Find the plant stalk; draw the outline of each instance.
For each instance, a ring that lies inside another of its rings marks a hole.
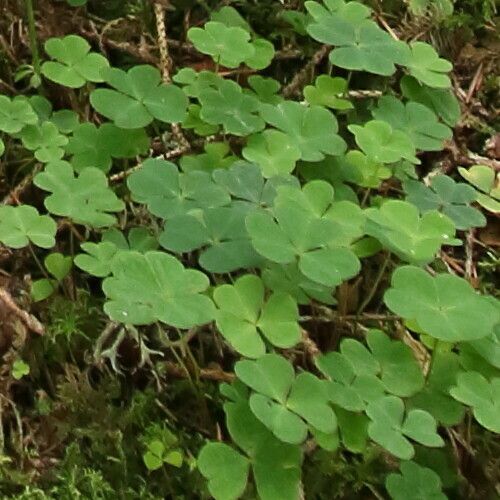
[[[38,48],[37,36],[36,31],[34,11],[33,4],[33,0],[24,0],[27,16],[29,36],[30,42],[30,46],[32,54],[32,63],[34,71],[38,75],[40,75],[40,66],[41,66],[39,53]]]

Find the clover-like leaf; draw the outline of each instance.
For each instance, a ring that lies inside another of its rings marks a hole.
[[[377,120],[373,120],[364,124],[364,126],[356,125],[349,125],[348,128],[355,136],[356,143],[369,158],[376,162],[387,163],[394,163],[402,159],[405,159],[412,163],[419,163],[419,161],[415,156],[415,147],[410,137],[404,132],[392,128],[390,124],[384,121]]]
[[[52,122],[45,122],[40,125],[27,125],[21,132],[21,136],[24,147],[30,150],[34,151],[35,158],[41,162],[49,162],[58,160],[62,158],[64,154],[64,147],[68,142],[67,137],[59,133],[57,128]]]
[[[467,169],[460,167],[458,168],[460,174],[475,187],[479,190],[477,197],[477,202],[485,209],[493,213],[500,213],[500,174],[495,175],[495,171],[490,167],[486,165],[475,165]]]
[[[102,74],[105,80],[114,90],[101,88],[93,91],[90,96],[90,102],[96,111],[113,121],[118,127],[128,129],[141,128],[147,126],[155,119],[168,123],[182,122],[186,115],[188,100],[180,88],[173,84],[166,85],[161,83],[161,74],[156,68],[146,65],[139,65],[131,68],[128,72],[115,68],[103,69]]]
[[[314,85],[309,85],[304,88],[304,96],[308,103],[312,105],[319,105],[329,107],[333,109],[342,110],[352,109],[353,105],[349,100],[341,97],[347,92],[347,81],[340,77],[332,77],[328,75],[321,75],[316,78]]]
[[[260,111],[265,121],[288,135],[291,140],[301,151],[301,159],[307,161],[320,161],[327,155],[339,155],[343,153],[346,147],[344,140],[338,135],[338,124],[334,115],[326,109],[320,106],[305,106],[293,101],[285,101],[277,105],[262,104]]]
[[[202,70],[204,71],[196,72],[192,67],[185,67],[180,69],[177,74],[173,76],[173,81],[183,86],[182,89],[187,96],[198,98],[202,91],[211,88],[218,88],[225,80],[217,74],[212,71]]]
[[[44,215],[40,215],[36,208],[28,205],[20,205],[15,207],[11,206],[0,206],[0,242],[5,245],[12,248],[22,248],[26,246],[31,242],[35,245],[44,248],[52,248],[55,244],[55,237],[57,226],[55,222],[50,216]]]
[[[250,34],[245,30],[240,27],[228,26],[220,22],[214,21],[210,21],[205,24],[203,28],[194,27],[189,29],[188,34],[188,38],[200,52],[212,56],[215,62],[227,67],[232,68],[239,66],[245,60],[255,55],[255,49],[250,42]]]
[[[406,75],[400,80],[401,91],[406,98],[420,103],[426,106],[433,111],[448,125],[452,127],[458,122],[461,113],[459,103],[452,90],[448,89],[441,89],[429,87],[420,83],[413,77]]]
[[[240,161],[233,163],[229,169],[219,169],[213,172],[213,178],[218,185],[223,186],[239,203],[243,202],[253,206],[271,206],[276,195],[276,190],[281,186],[291,186],[298,187],[299,183],[297,178],[293,176],[283,176],[270,178],[266,182],[263,176],[261,168],[254,164]]]
[[[340,202],[332,205],[333,197],[333,188],[323,181],[314,181],[305,185],[302,191],[296,188],[279,188],[272,212],[256,211],[249,214],[246,220],[247,229],[254,247],[258,253],[275,263],[288,264],[298,261],[300,271],[311,280],[326,286],[335,286],[358,273],[361,265],[352,251],[344,246],[350,243],[349,236],[357,234],[356,220],[339,222],[337,216],[343,212],[345,204],[352,205],[353,210],[360,210],[357,206],[348,202]],[[340,205],[340,212],[336,211]]]
[[[460,370],[458,358],[455,354],[448,352],[441,352],[437,351],[433,356],[433,360],[430,372],[426,379],[426,383],[424,389],[410,399],[411,406],[422,409],[430,413],[436,420],[445,425],[450,426],[457,425],[462,419],[464,415],[464,407],[449,395],[449,390],[456,381],[457,375]]]
[[[249,209],[247,205],[235,204],[229,207],[211,208],[205,209],[202,214],[194,215],[179,215],[169,219],[159,240],[161,245],[168,250],[181,253],[203,248],[198,261],[203,269],[213,273],[228,273],[238,269],[255,267],[262,263],[262,258],[253,248],[245,226],[245,218]]]
[[[108,299],[104,306],[105,311],[113,320],[130,324],[148,324],[159,321],[178,328],[188,328],[210,322],[214,317],[215,308],[212,301],[203,293],[209,287],[209,280],[202,272],[192,269],[185,269],[181,262],[174,257],[162,252],[152,251],[141,254],[134,251],[121,253],[119,258],[113,260],[111,265],[112,275],[103,281],[103,290]]]
[[[378,239],[384,247],[388,248],[404,260],[411,263],[423,264],[431,261],[442,245],[447,244],[454,244],[458,241],[454,240],[455,226],[448,217],[435,210],[428,211],[420,218],[418,210],[412,203],[396,200],[389,200],[379,208],[371,208],[366,211],[367,220],[366,233]]]
[[[90,46],[86,40],[81,37],[74,35],[69,35],[62,38],[51,38],[45,42],[45,51],[55,61],[48,61],[43,63],[41,67],[42,74],[47,78],[59,84],[72,88],[81,88],[87,81],[96,82],[102,82],[101,70],[109,66],[107,59],[103,56],[94,52],[90,52]]]
[[[281,293],[275,293],[265,300],[264,295],[264,286],[259,277],[252,275],[244,275],[236,280],[235,285],[221,285],[214,290],[214,300],[218,308],[216,315],[216,324],[221,333],[234,349],[244,356],[252,358],[257,358],[265,354],[265,345],[261,335],[276,347],[287,348],[292,347],[300,341],[300,329],[298,323],[298,311],[296,303],[291,296]]]
[[[286,293],[290,295],[300,304],[309,304],[312,299],[327,304],[334,304],[333,291],[332,287],[329,287],[316,283],[305,276],[299,269],[297,263],[282,265],[268,262],[262,273],[262,277],[266,287],[276,292]]]
[[[201,106],[194,104],[190,104],[188,107],[186,116],[182,123],[182,127],[185,129],[193,129],[196,134],[202,136],[207,136],[211,135],[216,134],[219,129],[218,125],[209,124],[202,120],[200,116]],[[206,146],[210,145],[208,142]]]
[[[38,122],[38,117],[27,99],[21,96],[15,96],[12,100],[4,95],[0,95],[0,131],[10,134],[18,133],[27,125],[36,125]]]
[[[51,194],[45,198],[44,204],[48,211],[56,215],[71,218],[74,222],[98,228],[112,225],[116,219],[108,212],[118,212],[124,208],[124,204],[108,186],[107,178],[101,170],[91,167],[84,168],[80,174],[76,176],[70,164],[64,161],[57,161],[47,165],[44,170],[36,175],[34,181],[35,185]]]
[[[217,142],[213,143],[207,143],[204,147],[205,153],[194,155],[184,155],[180,160],[180,167],[185,172],[196,170],[199,170],[209,172],[219,169],[227,168],[237,160],[237,157],[231,154],[230,148],[228,144],[224,142]]]
[[[250,137],[246,146],[242,152],[243,157],[249,161],[253,162],[262,168],[263,176],[267,178],[280,175],[285,175],[293,171],[296,163],[301,158],[301,151],[289,136],[276,130],[267,130]]]
[[[241,87],[235,82],[228,80],[224,80],[215,88],[205,88],[200,91],[199,100],[202,106],[200,113],[200,117],[205,121],[211,124],[223,126],[226,133],[230,133],[236,135],[245,136],[263,129],[265,124],[261,117],[256,114],[261,104],[255,96],[243,93]]]
[[[394,130],[398,130],[408,135],[416,148],[425,151],[441,151],[444,141],[451,138],[452,132],[450,128],[438,121],[436,116],[431,109],[424,105],[419,103],[410,101],[405,104],[393,96],[384,96],[379,99],[377,107],[372,112],[374,119],[389,123]]]
[[[255,391],[250,397],[250,407],[255,416],[281,440],[288,443],[297,444],[301,442],[307,437],[308,425],[324,434],[331,434],[336,430],[337,424],[335,414],[328,404],[328,396],[326,386],[322,381],[310,373],[302,373],[296,377],[293,368],[288,361],[276,354],[267,354],[254,361],[247,360],[236,362],[235,371],[240,380]]]
[[[103,234],[102,241],[98,243],[88,242],[81,243],[81,248],[87,253],[79,254],[75,257],[75,264],[90,275],[103,278],[111,274],[111,265],[113,261],[121,252],[132,250],[142,253],[157,249],[158,245],[157,239],[153,237],[146,228],[139,227],[130,229],[127,238],[119,231],[113,228],[107,231]]]
[[[395,62],[400,64],[408,57],[406,44],[395,40],[375,23],[367,18],[371,12],[369,8],[357,2],[339,2],[324,1],[326,8],[316,2],[308,1],[306,7],[314,21],[307,25],[307,32],[315,39],[321,42],[336,46],[331,52],[329,58],[334,65],[351,70],[361,70],[387,76],[395,73]]]
[[[112,158],[132,158],[148,152],[149,140],[143,129],[121,129],[110,123],[105,123],[99,128],[91,123],[82,123],[75,128],[65,151],[72,156],[71,163],[76,172],[80,172],[87,167],[96,167],[107,173],[112,166]]]
[[[424,84],[430,87],[437,88],[449,88],[451,84],[450,77],[446,74],[451,71],[452,65],[448,60],[441,58],[432,46],[424,42],[417,41],[410,43],[410,52],[404,64],[408,69],[411,75]]]
[[[246,57],[244,62],[250,67],[257,70],[261,70],[269,66],[274,58],[275,52],[273,44],[267,40],[262,38],[256,38],[251,44],[254,50],[254,54],[252,56]]]
[[[394,396],[384,396],[368,404],[366,412],[371,421],[368,426],[368,433],[371,439],[397,457],[404,460],[409,460],[414,456],[415,450],[408,438],[429,447],[441,447],[445,443],[436,431],[436,422],[430,414],[424,411],[415,409],[408,411],[405,415],[405,408],[402,400]]]
[[[401,474],[396,473],[392,473],[387,476],[385,483],[388,493],[393,500],[446,500],[447,496],[442,491],[442,487],[441,480],[438,474],[431,469],[421,466],[414,462],[405,461],[400,464]]]
[[[0,137],[0,157],[2,156],[5,151],[5,145],[2,139]]]
[[[244,452],[245,456],[231,449],[233,453],[219,447],[209,452],[207,457],[202,457],[201,473],[210,480],[209,487],[211,493],[218,500],[228,500],[236,498],[242,494],[246,484],[246,477],[243,473],[244,459],[251,466],[258,495],[262,500],[299,500],[300,490],[300,467],[302,455],[299,447],[280,442],[252,413],[246,400],[238,393],[233,400],[224,405],[228,430],[235,444]],[[230,468],[233,477],[229,479],[227,475],[228,469],[226,459],[236,461]],[[227,386],[226,392],[235,392],[233,386]],[[217,451],[217,459],[213,456]],[[206,447],[213,447],[209,443]],[[225,458],[221,462],[220,457]]]
[[[211,494],[216,500],[230,500],[239,498],[243,493],[246,488],[248,475],[250,464],[249,460],[231,447],[223,443],[212,442],[205,445],[198,456],[197,465],[202,475],[208,479],[208,487]]]
[[[228,5],[224,5],[219,9],[211,13],[210,19],[213,21],[219,22],[229,27],[239,27],[248,32],[252,30],[248,23],[234,7]]]
[[[479,373],[471,371],[458,374],[457,379],[457,385],[450,389],[450,394],[457,400],[467,405],[472,407],[474,416],[481,425],[492,432],[500,434],[500,422],[499,418],[500,412],[500,377],[496,377],[489,381]]]
[[[250,87],[255,93],[261,102],[271,104],[278,104],[284,100],[278,93],[280,89],[280,85],[279,82],[272,78],[264,77],[260,75],[253,75],[248,78],[248,83]]]
[[[454,275],[448,274],[438,274],[434,277],[430,276],[427,272],[420,268],[412,266],[401,266],[392,274],[391,287],[385,294],[384,301],[392,311],[406,319],[416,321],[420,329],[434,338],[448,342],[468,341],[482,338],[491,334],[495,326],[500,320],[499,310],[487,298],[477,294],[467,281]]]
[[[141,169],[129,176],[127,184],[132,193],[134,201],[147,204],[148,208],[153,215],[167,219],[179,215],[185,215],[194,210],[199,209],[218,207],[229,204],[230,197],[226,189],[214,182],[209,173],[201,171],[192,171],[185,173],[179,173],[178,169],[173,163],[158,159],[147,159],[142,165]]]
[[[406,200],[418,207],[421,213],[425,213],[431,210],[438,210],[450,218],[453,222],[457,229],[464,230],[474,227],[482,227],[486,225],[486,219],[481,212],[469,205],[476,200],[477,194],[472,187],[464,183],[456,183],[451,177],[444,175],[438,175],[431,178],[430,185],[426,186],[424,183],[412,180],[408,180],[404,182],[404,188],[407,194]]]

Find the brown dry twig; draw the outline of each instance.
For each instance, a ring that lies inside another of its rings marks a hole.
[[[14,300],[8,291],[1,287],[0,288],[0,303],[10,313],[18,318],[24,324],[26,328],[35,333],[42,335],[45,333],[43,325],[39,321],[39,320],[19,307]]]
[[[235,380],[235,375],[232,373],[226,372],[219,368],[201,368],[198,374],[201,379],[203,379],[229,383]],[[172,362],[167,361],[164,365],[167,373],[172,376],[178,378],[186,378],[187,376],[185,369],[179,366]]]

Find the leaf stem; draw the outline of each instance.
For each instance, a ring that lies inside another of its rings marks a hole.
[[[30,46],[32,54],[32,61],[34,72],[38,75],[40,75],[40,54],[39,56],[37,37],[36,31],[34,11],[33,4],[33,0],[24,0],[27,16],[29,36],[30,42]]]
[[[380,268],[373,284],[373,285],[365,299],[360,306],[356,312],[356,316],[359,317],[366,307],[372,300],[383,277],[385,271],[390,261],[390,253],[388,252],[381,267]]]

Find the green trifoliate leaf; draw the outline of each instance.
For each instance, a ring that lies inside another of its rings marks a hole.
[[[251,28],[247,21],[246,21],[234,7],[230,6],[224,6],[216,11],[212,12],[210,17],[212,21],[215,21],[223,24],[229,27],[239,27],[248,32],[251,32]]]
[[[262,263],[262,259],[253,248],[245,226],[245,218],[249,210],[248,205],[234,204],[228,207],[212,208],[205,209],[202,214],[192,215],[179,215],[170,219],[165,226],[165,230],[160,236],[160,242],[163,247],[171,251],[179,253],[190,252],[197,249],[203,248],[199,258],[200,265],[206,270],[213,273],[227,273],[242,268],[256,267]]]
[[[141,254],[132,250],[122,254],[111,263],[112,275],[103,281],[103,290],[108,299],[104,306],[105,311],[113,320],[130,324],[148,324],[159,321],[178,328],[188,328],[210,322],[214,317],[215,310],[212,301],[202,293],[209,287],[209,280],[202,272],[192,269],[187,269],[174,257],[165,253],[152,251]]]
[[[185,172],[196,170],[211,172],[217,169],[227,168],[237,160],[237,157],[231,154],[230,148],[228,144],[224,142],[217,142],[215,143],[207,143],[204,148],[205,153],[194,155],[184,155],[180,160],[180,167]]]
[[[32,107],[27,99],[21,96],[15,96],[12,100],[4,95],[0,95],[0,131],[10,134],[18,133],[27,125],[36,125],[38,122],[38,118]]]
[[[404,43],[395,40],[375,23],[367,18],[370,14],[369,8],[357,2],[350,2],[346,3],[342,1],[335,2],[325,1],[326,8],[316,2],[308,1],[305,6],[315,21],[307,25],[307,31],[315,40],[335,46],[330,55],[330,61],[335,65],[352,70],[362,70],[383,75],[392,75],[395,70],[395,63],[402,63],[408,49]]]
[[[435,352],[431,370],[427,378],[424,389],[410,399],[410,405],[428,412],[438,421],[447,426],[457,425],[462,420],[464,413],[464,409],[462,405],[449,396],[449,388],[456,383],[456,379],[460,369],[458,358],[455,354],[443,352]]]
[[[459,166],[459,171],[462,176],[480,191],[477,195],[477,202],[484,208],[493,213],[500,213],[500,174],[495,175],[495,171],[490,167],[486,165],[475,165],[468,169]]]
[[[283,358],[275,354],[267,354],[254,361],[244,360],[235,364],[235,371],[239,379],[255,391],[250,397],[250,407],[255,416],[281,440],[288,443],[297,444],[301,442],[307,437],[308,425],[324,434],[331,434],[336,431],[337,424],[335,415],[328,404],[328,397],[326,384],[311,373],[302,373],[296,377],[292,366]]]
[[[243,149],[242,154],[247,160],[260,166],[264,177],[268,178],[274,176],[285,175],[293,171],[296,163],[301,158],[301,151],[289,136],[276,130],[267,130],[256,135],[251,136],[248,141],[247,146]]]
[[[410,347],[401,341],[393,341],[385,334],[379,330],[370,330],[367,335],[367,343],[373,355],[378,362],[380,367],[379,376],[386,390],[392,394],[402,397],[407,397],[414,394],[422,388],[424,384],[424,379],[419,365]],[[406,375],[401,377],[401,372]]]
[[[273,44],[267,40],[261,38],[257,38],[252,42],[252,46],[254,50],[254,55],[246,58],[245,63],[250,67],[257,70],[261,70],[265,68],[270,65],[274,56],[275,52]]]
[[[404,266],[398,268],[393,274],[391,283],[392,287],[385,293],[384,300],[387,305],[392,311],[406,319],[416,321],[421,330],[434,338],[448,342],[468,341],[482,338],[491,334],[495,326],[500,320],[499,310],[488,299],[477,294],[467,281],[451,274],[438,274],[434,278],[422,269],[412,266]]]
[[[451,177],[444,175],[433,176],[428,187],[422,182],[410,180],[404,181],[404,188],[407,194],[406,200],[417,206],[421,213],[425,213],[432,210],[438,210],[450,218],[453,222],[457,229],[464,230],[474,227],[482,227],[486,225],[486,219],[480,211],[469,205],[476,200],[477,194],[475,190],[470,186],[464,183],[456,183]]]
[[[495,368],[500,369],[500,328],[497,327],[493,333],[489,336],[482,339],[470,342],[470,346],[473,348],[476,353],[480,355],[483,359],[487,360],[490,365]],[[496,303],[498,307],[500,307],[500,303],[497,301]]]
[[[357,150],[351,150],[346,153],[346,155],[337,157],[328,157],[317,163],[302,163],[299,168],[300,174],[308,180],[319,179],[323,179],[329,182],[334,187],[337,198],[358,203],[357,195],[354,192],[346,183],[346,182],[365,187],[379,187],[382,181],[392,176],[392,169],[382,163],[376,162],[369,158],[363,153]]]
[[[257,358],[265,354],[265,345],[261,336],[265,337],[274,346],[282,348],[290,348],[300,341],[300,330],[298,322],[298,311],[296,303],[291,296],[281,293],[275,293],[265,300],[264,295],[264,286],[259,277],[252,275],[245,275],[237,279],[234,285],[221,285],[214,290],[214,299],[217,306],[216,321],[218,329],[235,350],[246,357]]]
[[[451,84],[450,77],[446,74],[451,71],[452,65],[448,60],[441,58],[433,47],[427,43],[415,41],[410,44],[410,52],[403,64],[407,67],[411,75],[424,84],[430,87],[437,88],[448,88]]]
[[[455,226],[448,217],[435,210],[427,212],[421,217],[416,207],[410,203],[397,200],[389,200],[379,208],[371,208],[365,211],[367,218],[366,233],[378,239],[382,245],[398,255],[402,259],[410,263],[423,264],[431,261],[442,245],[447,244],[456,244],[458,240],[454,240]]]
[[[401,80],[400,84],[403,95],[407,98],[420,103],[426,106],[433,111],[448,125],[452,127],[457,123],[460,117],[460,106],[457,99],[451,90],[447,89],[440,89],[432,88],[420,83],[413,77],[406,75]]]
[[[45,42],[45,51],[54,61],[43,62],[41,69],[42,74],[47,78],[61,85],[72,88],[81,88],[87,81],[96,82],[103,82],[101,71],[109,66],[107,59],[98,53],[90,52],[90,46],[86,40],[76,35],[69,35],[62,38],[51,38]]]
[[[366,448],[368,438],[367,427],[368,429],[369,419],[364,413],[356,413],[347,411],[337,406],[335,410],[338,420],[339,429],[343,446],[348,450],[355,453],[362,453]]]
[[[209,124],[202,120],[200,116],[201,106],[194,104],[188,105],[187,113],[186,117],[182,123],[182,127],[186,129],[193,129],[196,134],[202,136],[207,136],[211,135],[216,134],[219,129],[220,128],[216,125]]]
[[[433,470],[419,465],[414,462],[402,462],[400,466],[401,474],[392,473],[387,476],[385,483],[388,493],[393,500],[446,500],[447,496],[441,491],[441,479]]]
[[[357,220],[340,222],[336,217],[344,212],[346,204],[355,211],[360,209],[356,205],[345,202],[333,203],[333,190],[330,185],[322,181],[311,181],[302,190],[285,186],[278,189],[278,194],[272,212],[256,211],[247,216],[246,225],[254,247],[261,255],[278,264],[289,264],[298,261],[300,271],[311,280],[326,286],[333,287],[358,273],[360,265],[358,259],[351,250],[342,246],[350,244],[350,237],[358,234]]]
[[[215,62],[230,68],[235,68],[248,58],[250,58],[255,55],[255,49],[250,42],[250,33],[239,27],[230,27],[220,22],[210,21],[205,24],[203,28],[190,28],[188,32],[188,38],[200,52],[210,55]]]
[[[3,141],[0,137],[0,157],[2,156],[5,151],[5,146]]]
[[[496,377],[489,381],[477,372],[460,373],[457,377],[457,385],[450,389],[450,394],[457,400],[467,405],[472,407],[474,416],[481,425],[492,432],[500,434],[500,378]]]
[[[277,189],[281,186],[291,186],[298,187],[299,183],[297,178],[293,176],[279,177],[275,177],[265,180],[262,174],[262,170],[255,164],[240,161],[235,163],[228,169],[220,169],[213,172],[213,178],[217,184],[223,187],[230,193],[232,197],[238,200],[254,206],[271,206],[275,198]]]
[[[49,163],[42,172],[36,175],[34,181],[35,185],[51,194],[45,198],[44,204],[48,211],[56,215],[70,218],[76,223],[98,228],[113,225],[116,221],[115,216],[107,212],[119,212],[124,208],[124,204],[108,186],[108,181],[104,173],[97,168],[89,167],[82,170],[80,174],[76,176],[70,164],[63,161]]]
[[[416,102],[409,102],[405,104],[393,96],[384,96],[379,99],[377,108],[372,111],[373,117],[377,120],[384,121],[390,124],[394,130],[398,130],[408,135],[416,148],[425,151],[440,151],[443,147],[443,142],[452,137],[452,132],[450,128],[443,124],[438,122],[437,118],[433,111],[426,106]]]
[[[127,239],[122,233],[115,229],[110,229],[103,234],[102,241],[98,243],[88,242],[82,243],[81,247],[86,253],[75,256],[75,264],[90,275],[103,278],[110,274],[112,261],[123,251],[134,250],[143,253],[152,250],[156,250],[158,246],[157,240],[144,228],[133,228],[129,231]]]
[[[67,137],[59,133],[57,128],[52,122],[45,122],[40,125],[29,125],[24,128],[21,133],[22,142],[25,148],[34,151],[35,158],[41,162],[50,162],[58,160],[62,158],[64,154],[64,147],[68,142]]]
[[[121,129],[110,123],[107,123],[98,128],[93,123],[84,123],[77,126],[73,132],[65,151],[72,156],[71,163],[76,172],[80,172],[87,167],[94,167],[98,168],[104,172],[108,172],[112,164],[112,158],[133,158],[139,155],[147,153],[149,145],[149,139],[143,129],[135,129],[131,130]]]
[[[45,300],[57,291],[58,283],[56,280],[43,278],[35,281],[34,280],[32,284],[30,293],[32,298],[34,302],[39,302]]]
[[[261,75],[253,75],[248,78],[248,83],[250,87],[255,93],[261,102],[271,104],[278,104],[284,100],[278,93],[281,87],[278,81],[271,78],[262,77]]]
[[[27,246],[30,242],[37,246],[44,248],[52,248],[55,244],[55,236],[57,228],[55,221],[50,217],[46,215],[40,215],[36,208],[26,205],[14,206],[0,206],[0,242],[9,247],[17,249]]]
[[[369,403],[367,407],[366,412],[371,421],[368,426],[368,433],[371,439],[397,457],[404,460],[408,460],[412,458],[415,452],[413,446],[408,438],[429,447],[441,447],[445,443],[436,431],[436,422],[430,414],[421,410],[411,410],[405,414],[405,408],[402,400],[394,396],[386,396]]]
[[[146,204],[153,215],[167,219],[179,215],[185,215],[194,210],[224,206],[230,203],[230,197],[226,190],[213,182],[209,173],[200,171],[193,171],[185,173],[179,173],[178,169],[173,163],[157,159],[148,159],[142,165],[141,169],[131,175],[127,180],[127,184],[132,194],[134,201]]]
[[[415,147],[410,137],[405,133],[399,130],[394,130],[388,122],[377,120],[368,121],[364,126],[354,125],[348,125],[349,131],[355,135],[356,143],[369,158],[376,162],[385,163],[394,163],[402,159],[406,159],[412,163],[421,163],[415,156]]]
[[[226,133],[230,133],[236,135],[245,136],[263,129],[265,124],[261,117],[256,114],[259,110],[260,104],[259,100],[255,97],[246,93],[243,93],[241,87],[236,83],[229,80],[225,80],[219,84],[217,88],[206,88],[201,90],[199,96],[199,100],[202,106],[200,113],[200,117],[205,121],[211,124],[223,126]]]
[[[338,77],[331,77],[328,75],[321,75],[316,78],[314,86],[310,85],[304,88],[304,96],[310,105],[319,105],[329,107],[333,109],[342,110],[352,109],[353,107],[352,103],[347,99],[341,98],[347,92],[347,82],[345,79]]]
[[[13,364],[12,369],[12,375],[15,380],[19,380],[30,373],[30,366],[21,359],[16,359]]]
[[[262,277],[266,287],[276,292],[281,292],[291,295],[300,304],[309,304],[312,299],[327,304],[334,304],[333,289],[314,282],[305,276],[299,269],[297,263],[281,265],[268,262],[262,273]]]
[[[208,488],[212,496],[217,500],[231,500],[239,498],[243,493],[246,488],[250,464],[249,460],[234,449],[223,443],[212,442],[205,445],[199,454],[197,462],[198,468],[203,476],[208,479]]]
[[[339,155],[343,153],[346,147],[344,140],[338,135],[338,124],[334,115],[326,109],[320,106],[307,106],[291,101],[285,101],[277,105],[261,104],[261,115],[265,121],[285,133],[301,151],[301,159],[307,161],[320,161],[327,155]]]
[[[245,453],[251,463],[253,475],[258,495],[263,500],[299,500],[300,492],[300,466],[302,458],[302,454],[299,447],[280,442],[252,413],[244,396],[238,393],[232,395],[233,402],[229,402],[224,405],[224,410],[226,414],[227,427],[233,440]],[[227,387],[234,392],[234,386]],[[226,471],[219,471],[226,477]]]
[[[90,97],[90,101],[95,110],[104,116],[112,120],[118,127],[128,129],[142,128],[150,124],[155,119],[168,123],[182,122],[186,115],[188,100],[180,88],[172,84],[166,85],[162,84],[160,72],[154,67],[146,65],[139,65],[131,68],[128,72],[115,68],[109,68],[102,71],[104,79],[114,90],[101,88],[93,91]]]
[[[412,353],[410,348],[400,341],[392,341],[382,332],[378,330],[371,330],[367,337],[369,350],[361,343],[353,339],[344,339],[341,343],[340,352],[332,352],[322,356],[317,359],[318,368],[332,381],[329,385],[329,396],[331,401],[349,411],[360,411],[364,409],[367,403],[383,396],[385,391],[403,397],[409,396],[416,393],[423,387],[424,379],[421,370]],[[405,372],[405,378],[401,377],[401,372]]]
[[[221,83],[224,82],[224,79],[212,71],[206,71],[196,72],[193,68],[185,67],[180,70],[177,74],[173,76],[173,81],[183,86],[182,89],[187,96],[198,98],[201,91],[211,88],[218,88]]]

